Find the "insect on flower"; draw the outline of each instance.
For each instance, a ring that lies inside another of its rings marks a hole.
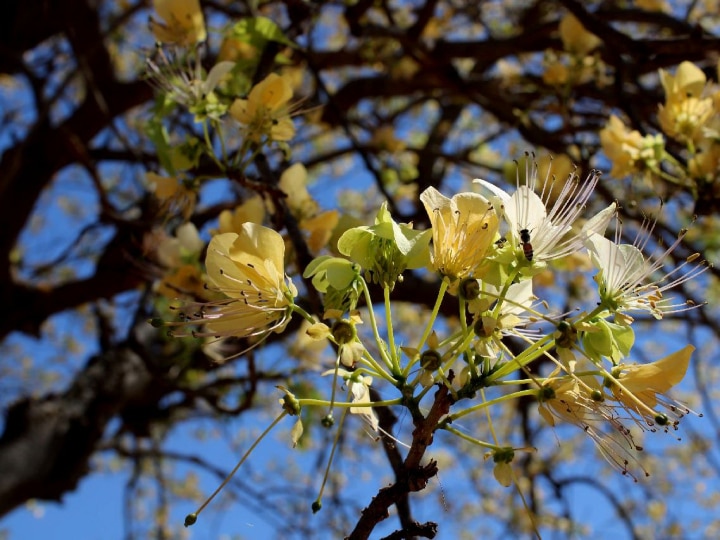
[[[533,259],[534,253],[532,244],[530,243],[531,237],[529,230],[526,228],[519,230],[519,234],[524,255],[530,263]]]

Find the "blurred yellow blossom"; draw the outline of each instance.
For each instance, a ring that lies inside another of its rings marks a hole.
[[[177,268],[171,270],[166,274],[158,285],[156,291],[159,294],[169,299],[174,299],[186,295],[198,298],[205,298],[207,294],[201,271],[196,264],[185,264]]]
[[[556,55],[552,54],[553,55],[546,55],[545,62],[545,69],[542,76],[545,84],[553,86],[561,86],[566,84],[569,79],[569,71],[566,65],[560,62]]]
[[[659,70],[660,79],[665,92],[666,102],[675,101],[682,101],[689,97],[699,97],[703,91],[707,81],[705,75],[702,70],[689,61],[684,61],[678,67],[674,76],[662,69]]]
[[[564,48],[567,52],[581,56],[586,55],[603,43],[596,35],[586,30],[584,26],[573,15],[568,13],[563,18],[559,24],[559,29],[560,35]]]
[[[604,152],[612,162],[612,169],[610,174],[618,178],[643,170],[648,166],[654,166],[664,151],[664,141],[659,133],[655,136],[649,135],[643,136],[636,130],[631,130],[626,127],[622,120],[615,115],[611,115],[606,125],[600,132],[600,141]]]
[[[281,174],[278,186],[287,196],[287,205],[291,212],[295,217],[300,219],[313,216],[318,212],[318,204],[309,193],[307,189],[307,171],[305,167],[302,163],[296,163],[289,167]]]
[[[193,189],[187,187],[186,184],[175,177],[163,177],[153,172],[147,172],[146,177],[153,187],[155,195],[161,203],[161,213],[179,213],[187,220],[194,210],[197,199],[197,192]]]
[[[403,140],[396,139],[394,127],[390,124],[384,124],[376,129],[373,134],[371,141],[371,144],[378,148],[392,153],[399,152],[405,149],[406,145]]]
[[[681,142],[691,141],[696,142],[704,137],[703,128],[715,113],[713,99],[709,97],[705,98],[687,97],[686,99],[669,101],[663,105],[659,105],[658,119],[663,132],[669,136]]]
[[[188,46],[205,40],[207,36],[203,14],[198,0],[153,0],[153,6],[162,21],[150,20],[150,27],[156,39],[161,42],[183,46]]]
[[[304,219],[300,221],[300,228],[305,232],[309,233],[308,246],[312,253],[316,253],[326,246],[332,235],[334,229],[337,225],[339,220],[339,212],[336,210],[329,210],[312,217]]]
[[[217,61],[229,61],[236,62],[240,60],[253,60],[259,57],[258,49],[253,45],[243,40],[231,36],[227,36],[222,41],[218,55]]]
[[[635,4],[637,7],[646,11],[650,11],[668,13],[671,11],[670,5],[668,4],[667,0],[635,0]]]
[[[710,183],[714,182],[720,172],[720,144],[714,143],[708,145],[690,159],[688,166],[689,172],[693,178]]]
[[[262,224],[265,216],[265,205],[262,197],[258,195],[254,195],[232,210],[224,210],[220,213],[218,221],[218,229],[213,231],[212,234],[219,234],[231,232],[239,233],[244,223],[249,222],[258,224]]]
[[[236,99],[230,107],[230,113],[232,117],[244,126],[246,136],[251,140],[259,142],[266,137],[274,141],[288,141],[295,135],[295,129],[290,116],[290,107],[289,103],[293,95],[292,89],[288,81],[283,77],[272,73],[252,88],[247,99]]]

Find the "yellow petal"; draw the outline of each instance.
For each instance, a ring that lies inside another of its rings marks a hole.
[[[178,180],[173,177],[164,177],[152,172],[146,173],[146,178],[154,185],[155,195],[160,199],[167,199],[175,195],[178,191],[180,186]]]
[[[581,55],[585,55],[600,45],[602,42],[597,36],[586,30],[584,26],[571,14],[567,14],[561,21],[559,25],[560,36],[566,51]]]
[[[291,87],[285,78],[275,73],[271,73],[251,90],[249,98],[250,101],[256,101],[261,105],[273,111],[274,111],[286,104],[292,98],[293,92]]]
[[[691,344],[669,355],[664,358],[653,363],[631,366],[621,379],[622,383],[630,392],[651,389],[659,393],[663,393],[679,383],[685,376],[692,353],[696,349]]]
[[[268,260],[280,272],[284,271],[284,264],[285,244],[281,235],[274,230],[251,222],[247,222],[242,225],[241,231],[238,237],[233,244],[229,252],[230,257],[236,260],[259,260],[257,261]]]
[[[163,19],[164,24],[151,20],[151,29],[159,41],[167,43],[176,43],[182,45],[187,45],[205,40],[207,36],[203,14],[198,0],[154,0],[153,4],[156,12]]]
[[[230,114],[234,119],[243,124],[248,124],[252,123],[255,113],[255,107],[250,105],[249,100],[245,99],[235,99],[229,110]]]

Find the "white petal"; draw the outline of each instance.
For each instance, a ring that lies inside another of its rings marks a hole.
[[[209,72],[207,78],[203,83],[202,88],[203,94],[206,95],[212,92],[225,75],[231,71],[235,65],[235,63],[230,61],[224,61],[216,64]]]
[[[517,228],[513,233],[518,234],[520,230],[527,229],[531,234],[538,229],[547,216],[547,210],[541,198],[526,186],[520,186],[507,203],[505,203],[505,212],[506,218],[509,224]]]

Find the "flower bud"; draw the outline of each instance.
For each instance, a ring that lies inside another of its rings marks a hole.
[[[353,324],[345,320],[341,320],[334,323],[331,330],[333,337],[338,345],[344,345],[353,342],[357,336],[355,328]]]
[[[474,300],[478,298],[480,294],[480,285],[477,279],[471,278],[466,278],[461,281],[458,291],[461,297],[468,301]]]
[[[436,370],[440,367],[442,359],[441,354],[437,351],[432,349],[428,349],[422,353],[420,359],[420,363],[421,367],[431,372]]]

